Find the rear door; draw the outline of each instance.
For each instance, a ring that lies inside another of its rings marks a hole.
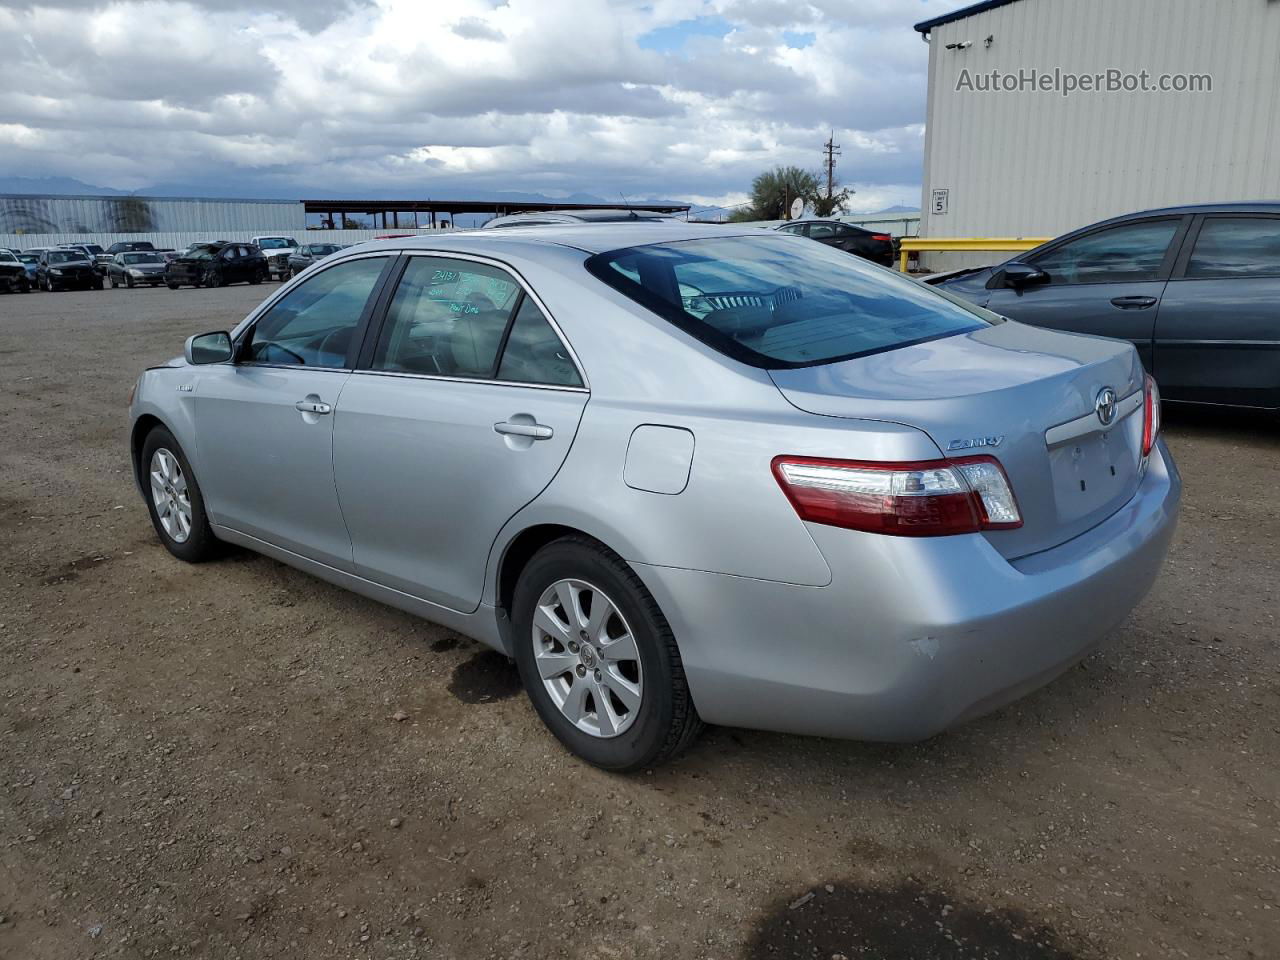
[[[1049,283],[1017,289],[992,288],[986,308],[1019,321],[1041,327],[1129,340],[1136,346],[1145,367],[1151,368],[1154,331],[1161,298],[1189,218],[1176,216],[1128,221],[1077,234],[1023,259],[1048,273]]]
[[[1155,331],[1155,372],[1163,395],[1173,400],[1280,408],[1280,216],[1263,214],[1223,214],[1198,217],[1165,291]]]
[[[372,581],[456,610],[469,612],[479,606],[488,554],[502,525],[549,484],[567,454],[589,394],[573,356],[539,302],[510,271],[496,263],[470,258],[408,255],[375,344],[344,389],[334,429],[334,467],[343,514],[351,534],[357,572]]]

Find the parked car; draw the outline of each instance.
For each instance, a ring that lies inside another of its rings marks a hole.
[[[289,258],[298,247],[298,243],[294,238],[285,236],[261,236],[252,238],[251,243],[260,248],[267,260],[271,276],[282,281],[290,277],[288,262]]]
[[[17,256],[6,248],[0,251],[0,288],[11,293],[23,293],[30,292],[32,285],[26,268]]]
[[[258,284],[270,277],[266,259],[257,247],[245,242],[220,242],[196,244],[166,265],[165,280],[170,289],[177,289],[183,285],[216,287],[239,282]]]
[[[877,740],[918,740],[1023,695],[1084,658],[1145,594],[1159,571],[1174,529],[1181,482],[1160,434],[1158,396],[1129,343],[1046,331],[1002,319],[842,252],[751,228],[640,223],[496,236],[484,231],[362,244],[312,268],[232,329],[189,337],[182,357],[143,372],[130,401],[134,474],[160,540],[178,559],[207,560],[223,541],[245,546],[473,637],[513,657],[535,710],[567,748],[599,766],[630,771],[656,762],[690,743],[701,722]]]
[[[105,275],[105,262],[101,259],[105,254],[104,248],[100,244],[88,243],[65,243],[58,245],[58,249],[69,249],[78,250],[86,254],[87,258],[97,266],[99,274]]]
[[[166,283],[166,271],[167,263],[159,252],[140,252],[117,253],[107,267],[107,277],[113,289],[122,284],[130,288],[140,285],[158,286]]]
[[[492,229],[496,228],[592,223],[644,222],[680,222],[670,215],[652,211],[617,209],[585,209],[581,210],[553,210],[514,214],[492,218],[484,223],[481,227]]]
[[[925,279],[944,290],[1019,321],[1041,327],[1119,338],[1133,342],[1147,370],[1159,380],[1165,400],[1269,409],[1280,409],[1280,328],[1275,315],[1280,292],[1280,203],[1232,203],[1173,207],[1133,213],[1081,228],[996,266],[956,271]]]
[[[47,249],[41,253],[37,268],[37,284],[47,292],[69,289],[100,289],[105,287],[105,280],[97,271],[96,265],[85,252],[75,249]]]
[[[311,243],[300,245],[289,257],[287,261],[287,276],[292,277],[297,275],[324,258],[344,249],[343,245],[328,243]]]
[[[15,254],[16,258],[21,262],[25,269],[28,277],[28,281],[32,289],[36,288],[37,271],[39,262],[39,258],[38,254],[22,251]]]
[[[893,238],[888,234],[870,231],[860,227],[834,220],[806,220],[786,223],[776,228],[779,232],[807,237],[856,255],[884,266],[893,266],[895,253]]]

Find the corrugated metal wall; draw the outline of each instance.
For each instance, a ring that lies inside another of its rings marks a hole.
[[[1263,0],[1023,0],[934,29],[931,39],[922,232],[926,236],[1051,236],[1117,214],[1178,203],[1280,198],[1280,3]],[[1211,74],[1212,93],[1110,93],[980,92],[955,89],[964,67],[972,74],[1030,69],[1092,73],[1114,68],[1130,72]],[[935,216],[930,203],[933,189],[948,190],[948,213]],[[952,256],[930,255],[934,267],[952,266]],[[969,41],[968,49],[946,50],[946,44]]]
[[[0,246],[22,250],[37,247],[54,247],[62,243],[95,243],[105,248],[118,241],[149,241],[158,249],[183,249],[191,243],[219,240],[249,241],[253,236],[276,232],[293,237],[300,243],[307,242],[349,244],[370,240],[390,233],[427,235],[436,232],[454,232],[441,229],[434,231],[427,229],[415,230],[316,230],[285,229],[252,231],[240,230],[158,233],[127,233],[0,234]]]
[[[303,203],[294,201],[250,200],[227,200],[188,198],[33,196],[0,194],[0,234],[67,234],[174,233],[199,232],[207,237],[237,231],[256,233],[303,229],[306,225]]]

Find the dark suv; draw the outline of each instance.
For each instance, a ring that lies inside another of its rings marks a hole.
[[[37,286],[48,292],[66,289],[102,289],[105,285],[105,280],[97,271],[95,263],[89,259],[86,253],[78,249],[52,249],[41,252],[36,274]]]
[[[192,245],[178,257],[168,263],[165,274],[165,282],[170,289],[177,289],[182,285],[217,287],[238,282],[257,284],[269,278],[269,270],[266,258],[258,247],[248,243],[219,241]]]

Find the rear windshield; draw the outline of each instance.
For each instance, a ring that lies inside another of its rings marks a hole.
[[[847,253],[807,239],[773,233],[759,236],[699,239],[632,247],[599,254],[587,260],[587,269],[600,280],[719,351],[751,365],[767,368],[792,368],[834,362],[979,329],[988,325],[979,315],[916,282],[870,264]]]

